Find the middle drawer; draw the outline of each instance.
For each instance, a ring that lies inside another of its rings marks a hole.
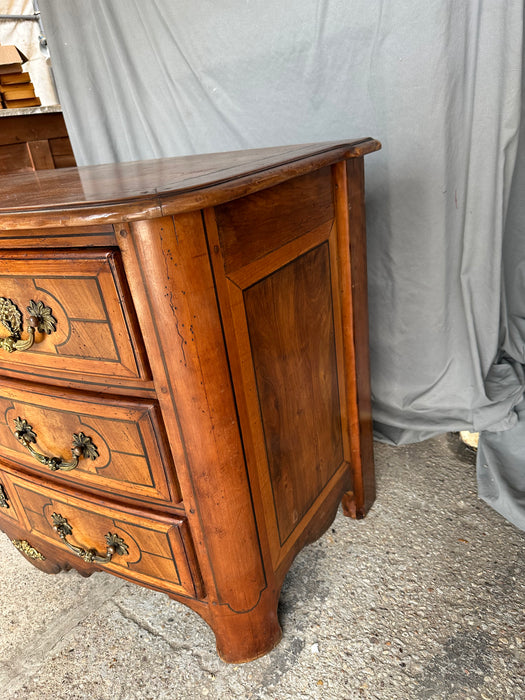
[[[127,497],[139,501],[163,501],[175,504],[181,501],[180,491],[159,408],[156,402],[142,399],[126,399],[78,393],[71,390],[31,386],[4,380],[0,388],[0,453],[3,459],[49,476],[53,473],[55,481],[63,481],[89,488],[98,492]]]

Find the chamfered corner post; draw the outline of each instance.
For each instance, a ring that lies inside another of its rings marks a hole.
[[[338,163],[334,167],[334,178],[340,267],[342,305],[347,371],[346,376],[347,404],[350,438],[350,458],[353,486],[342,498],[343,514],[358,519],[365,517],[375,498],[375,481],[370,377],[367,281],[366,230],[364,195],[364,161],[361,155]]]

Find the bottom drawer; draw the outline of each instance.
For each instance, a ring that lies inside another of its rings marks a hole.
[[[187,523],[184,517],[171,518],[139,516],[86,499],[57,492],[41,484],[36,484],[11,474],[0,473],[0,481],[9,506],[17,513],[19,522],[27,532],[59,547],[73,552],[96,567],[147,586],[193,597],[201,597],[202,592]]]

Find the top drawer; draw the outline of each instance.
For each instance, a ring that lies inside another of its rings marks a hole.
[[[61,374],[85,376],[90,375],[95,379],[112,378],[124,380],[149,379],[150,375],[118,252],[111,250],[79,250],[3,251],[0,260],[0,338],[12,337],[24,340],[29,336],[28,326],[37,322],[30,318],[45,307],[44,316],[48,322],[35,331],[33,344],[29,349],[0,350],[0,369],[18,370],[26,374],[56,376]]]

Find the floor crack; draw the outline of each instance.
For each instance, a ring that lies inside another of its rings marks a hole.
[[[195,659],[200,669],[205,673],[209,675],[215,676],[218,668],[208,668],[205,664],[203,657],[193,646],[182,642],[175,642],[171,640],[159,631],[138,616],[126,609],[119,603],[112,601],[113,605],[117,608],[119,612],[125,619],[151,635],[159,639],[169,646],[174,652],[185,651],[191,654]]]

